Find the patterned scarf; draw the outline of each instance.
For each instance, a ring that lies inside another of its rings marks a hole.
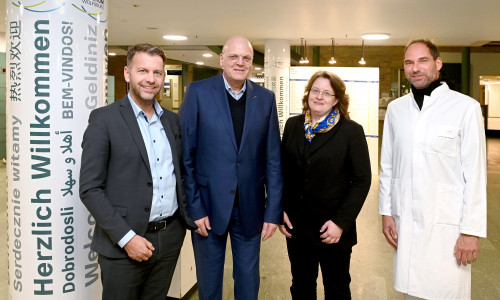
[[[310,110],[306,112],[304,125],[305,135],[306,139],[311,143],[316,133],[322,133],[327,132],[331,129],[337,124],[340,119],[339,109],[335,107],[329,114],[327,117],[320,122],[313,125],[311,119],[310,114]]]

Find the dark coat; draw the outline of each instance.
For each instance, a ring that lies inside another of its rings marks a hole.
[[[344,230],[338,245],[342,247],[351,247],[357,243],[356,228],[356,219],[368,194],[371,183],[371,171],[368,147],[362,126],[351,120],[342,118],[335,127],[325,133],[316,134],[311,144],[305,139],[304,124],[304,114],[289,119],[285,126],[282,143],[282,159],[284,178],[284,189],[283,196],[284,210],[288,215],[293,226],[292,235],[302,236],[315,243],[320,243],[319,232],[325,222],[331,220]]]
[[[80,176],[80,198],[96,221],[91,249],[102,255],[113,258],[120,258],[127,257],[127,253],[117,243],[131,230],[144,237],[149,219],[152,202],[153,189],[151,172],[147,152],[137,120],[127,96],[110,105],[92,111],[89,117],[89,124],[85,132],[82,143],[82,160]],[[181,218],[186,226],[191,229],[198,228],[187,216],[185,195],[182,182],[181,165],[181,136],[178,115],[165,109],[160,119],[171,147],[176,183],[176,189],[178,205]]]

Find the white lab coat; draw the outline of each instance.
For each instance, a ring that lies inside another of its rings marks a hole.
[[[470,266],[458,266],[453,253],[455,244],[460,233],[483,237],[486,237],[486,156],[483,120],[479,103],[471,98],[451,90],[444,83],[433,91],[430,97],[425,96],[421,112],[411,93],[389,103],[385,120],[382,146],[379,203],[379,214],[394,216],[398,233],[398,248],[394,256],[394,278],[396,290],[414,296],[426,299],[470,299],[471,274]]]

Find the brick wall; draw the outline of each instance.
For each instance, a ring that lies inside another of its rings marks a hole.
[[[327,64],[331,56],[331,47],[320,47],[320,66],[351,67],[379,67],[379,81],[380,92],[379,97],[382,93],[386,93],[390,95],[391,89],[391,73],[393,69],[402,68],[403,64],[404,47],[402,46],[387,47],[375,46],[365,46],[364,58],[367,64],[361,66],[358,62],[361,57],[362,50],[361,46],[335,46],[335,58],[337,63],[334,65]]]
[[[391,81],[397,81],[397,78],[391,78],[391,74],[394,69],[402,68],[403,64],[404,46],[370,46],[365,43],[365,51],[364,56],[366,63],[365,67],[378,67],[380,76],[380,97],[384,92],[390,95],[391,89]],[[358,63],[361,57],[361,45],[359,46],[335,46],[335,58],[337,62],[334,66],[339,67],[361,67]],[[123,68],[126,63],[126,56],[116,56],[109,59],[109,75],[115,76],[115,94],[117,98],[123,97],[126,93],[126,86],[123,76]],[[333,66],[328,64],[331,54],[331,46],[320,46],[320,66]],[[471,55],[477,53],[500,53],[500,47],[471,47]],[[442,53],[447,52],[452,53],[456,52],[461,53],[461,47],[439,47]],[[308,47],[308,52],[311,56],[309,58],[310,62],[309,66],[312,66],[312,56],[313,51],[312,46]],[[500,74],[499,69],[497,74]]]

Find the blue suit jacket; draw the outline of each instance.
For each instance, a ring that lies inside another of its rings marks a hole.
[[[222,75],[193,83],[189,86],[180,109],[180,116],[182,132],[183,159],[185,170],[185,186],[188,214],[195,221],[208,215],[213,232],[219,235],[223,234],[228,226],[233,206],[236,191],[238,185],[240,212],[244,234],[255,234],[262,230],[263,222],[282,224],[282,174],[280,148],[280,137],[274,93],[248,80],[247,81],[245,118],[240,148],[237,147],[227,96]]]

